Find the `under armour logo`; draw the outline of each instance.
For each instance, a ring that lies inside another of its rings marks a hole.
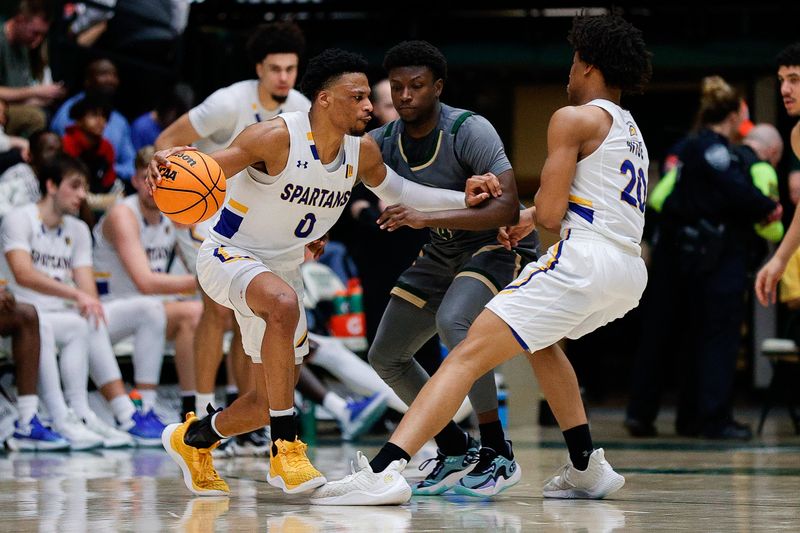
[[[307,169],[308,163],[309,162],[305,161],[297,160],[297,168],[300,168],[301,166],[305,169]]]

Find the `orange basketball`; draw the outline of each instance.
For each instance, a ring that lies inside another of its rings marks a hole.
[[[185,151],[171,155],[168,159],[171,165],[158,167],[162,179],[152,195],[160,211],[175,222],[188,225],[195,224],[208,219],[218,211],[224,202],[226,187],[224,174],[215,160],[206,154],[198,151]]]

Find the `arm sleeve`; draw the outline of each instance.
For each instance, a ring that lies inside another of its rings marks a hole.
[[[386,171],[386,176],[381,184],[376,187],[371,187],[364,183],[365,186],[377,196],[388,204],[404,204],[423,212],[459,209],[467,208],[464,192],[448,190],[421,185],[406,179],[384,164]]]
[[[3,251],[6,252],[13,250],[23,250],[31,253],[32,228],[27,217],[18,212],[13,212],[4,217],[0,231],[3,244]]]
[[[225,88],[214,92],[199,105],[191,109],[188,114],[190,123],[201,137],[208,137],[217,132],[223,131],[228,132],[233,132],[237,115],[236,102]]]
[[[87,266],[91,267],[93,265],[92,250],[92,243],[89,229],[85,222],[75,218],[74,222],[76,227],[75,232],[75,241],[73,251],[73,268],[83,267]]]
[[[503,144],[498,134],[490,122],[480,115],[473,115],[466,120],[456,133],[455,144],[455,151],[458,158],[461,163],[472,170],[473,174],[483,174],[487,172],[491,172],[498,175],[512,168],[511,164],[505,152]]]

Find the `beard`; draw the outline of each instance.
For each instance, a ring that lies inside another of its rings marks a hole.
[[[271,98],[278,103],[281,104],[285,103],[288,98],[288,93],[285,95],[281,95],[271,94]]]

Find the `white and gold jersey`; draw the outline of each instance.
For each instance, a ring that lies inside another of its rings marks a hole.
[[[95,226],[93,232],[95,242],[94,253],[95,278],[100,296],[105,299],[116,298],[140,294],[140,292],[129,275],[115,248],[103,235],[103,227],[107,220],[105,214]],[[176,241],[176,233],[172,222],[162,214],[157,224],[148,224],[142,214],[138,196],[134,193],[120,202],[134,213],[138,226],[141,243],[146,253],[151,272],[167,272],[169,262],[174,250]]]
[[[278,176],[269,176],[249,166],[237,179],[228,182],[228,192],[224,206],[215,216],[209,238],[217,243],[245,249],[274,268],[283,269],[293,268],[302,263],[306,244],[325,235],[339,218],[350,196],[358,171],[360,137],[345,135],[337,158],[330,165],[323,165],[319,158],[308,116],[304,111],[281,114],[274,120],[282,120],[286,123],[290,137],[289,155],[285,169]]]
[[[562,232],[571,229],[581,231],[593,231],[638,255],[644,226],[649,158],[642,135],[630,112],[607,100],[596,99],[586,104],[602,108],[612,117],[613,122],[605,139],[594,152],[577,163],[577,167],[570,191],[568,209],[562,227]]]

